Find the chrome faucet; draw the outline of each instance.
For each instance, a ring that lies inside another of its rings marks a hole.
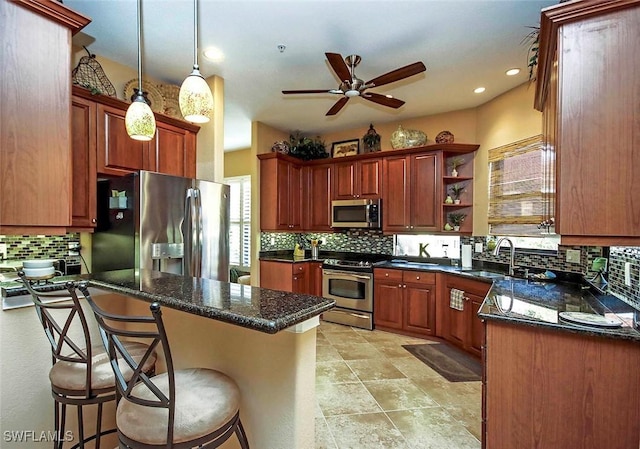
[[[503,237],[498,240],[495,248],[492,255],[499,255],[499,252],[502,242],[505,241],[510,245],[510,251],[509,268],[508,275],[513,277],[514,273],[515,263],[514,264],[515,254],[515,246],[512,241],[512,240],[506,237]]]

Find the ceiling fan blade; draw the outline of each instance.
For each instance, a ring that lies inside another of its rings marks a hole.
[[[339,99],[326,114],[328,116],[334,115],[338,113],[345,105],[349,99],[348,97],[342,97],[344,98]]]
[[[373,93],[368,92],[361,96],[365,99],[381,105],[394,108],[398,108],[402,106],[405,102],[401,100],[394,98],[390,98],[384,95]]]
[[[397,81],[417,74],[426,71],[425,65],[421,62],[417,62],[392,71],[377,77],[365,83],[366,86],[369,87],[379,86]]]
[[[336,53],[325,53],[326,57],[334,71],[338,76],[341,81],[346,81],[350,82],[352,77],[348,67],[345,62],[341,55]]]
[[[326,89],[322,90],[283,90],[282,93],[285,94],[306,94],[327,93],[332,93],[330,89]]]

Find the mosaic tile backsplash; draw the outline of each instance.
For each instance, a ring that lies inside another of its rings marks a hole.
[[[69,243],[80,243],[80,233],[68,233],[70,234],[52,236],[38,235],[8,236],[0,235],[0,243],[7,244],[7,254],[6,259],[15,259],[19,260],[30,259],[40,259],[44,258],[51,259],[64,259],[68,261]]]
[[[274,233],[262,232],[260,238],[260,251],[293,250],[299,239],[318,239],[322,241],[321,250],[330,251],[363,253],[393,255],[393,236],[384,236],[381,231],[365,230],[349,230],[351,231],[340,233],[314,233],[302,234]],[[309,249],[309,245],[302,245],[305,249]]]
[[[611,247],[610,252],[608,272],[609,291],[625,298],[628,303],[640,310],[640,247]],[[631,286],[625,285],[625,264],[630,263]]]

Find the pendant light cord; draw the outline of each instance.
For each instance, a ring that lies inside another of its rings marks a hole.
[[[143,0],[138,0],[137,15],[137,29],[138,51],[138,67],[139,89],[139,95],[142,95],[143,90],[142,87],[142,66],[141,43],[141,1]]]
[[[199,70],[198,61],[198,0],[194,0],[194,69]]]

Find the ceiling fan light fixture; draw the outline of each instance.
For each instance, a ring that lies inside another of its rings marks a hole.
[[[360,95],[360,91],[356,89],[348,89],[344,94],[348,97],[355,97]]]
[[[142,141],[149,141],[154,137],[156,129],[155,115],[147,103],[143,95],[142,82],[142,71],[141,30],[141,0],[137,1],[137,29],[138,51],[138,86],[137,93],[127,111],[125,117],[125,127],[128,134],[132,139]]]
[[[210,121],[210,115],[213,110],[213,96],[209,87],[199,70],[198,61],[198,0],[194,0],[194,61],[193,70],[189,76],[185,79],[181,86],[179,94],[179,104],[181,113],[185,120],[195,123],[205,123]]]

